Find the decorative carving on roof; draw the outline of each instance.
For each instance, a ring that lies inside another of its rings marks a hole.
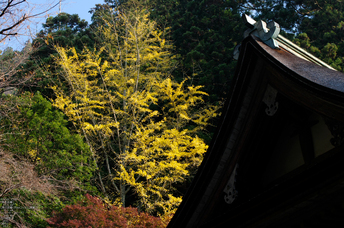
[[[333,137],[330,141],[332,145],[336,147],[342,145],[344,142],[344,124],[337,121],[332,120],[328,118],[324,118],[325,122]]]
[[[278,102],[276,102],[277,92],[277,90],[272,87],[269,85],[268,85],[266,90],[262,101],[267,105],[267,109],[266,107],[265,111],[268,116],[274,116],[278,109]]]
[[[224,191],[225,195],[224,198],[226,203],[229,204],[233,203],[233,201],[237,198],[238,194],[238,192],[235,187],[236,178],[238,166],[238,164],[237,163],[228,181],[226,186],[225,187]]]
[[[245,38],[251,34],[255,35],[255,36],[260,38],[263,42],[272,48],[276,49],[280,49],[278,43],[276,39],[278,36],[280,32],[280,28],[279,24],[273,21],[268,22],[270,23],[263,22],[265,21],[260,20],[257,22],[246,14],[243,14],[243,18],[245,23],[245,25],[249,27],[249,29],[245,31],[244,36]]]
[[[271,21],[269,23],[263,22],[265,21],[259,20],[258,22],[253,19],[249,16],[245,14],[242,15],[245,25],[250,28],[248,29],[244,32],[244,38],[245,38],[252,34],[257,37],[261,39],[265,44],[274,49],[280,49],[279,46],[278,41],[276,40],[279,35],[280,31],[280,27],[278,23]],[[240,50],[240,48],[241,44],[239,44],[234,48],[233,58],[238,61]]]
[[[239,44],[235,46],[235,48],[233,52],[233,58],[236,60],[240,59],[239,58],[241,44]]]

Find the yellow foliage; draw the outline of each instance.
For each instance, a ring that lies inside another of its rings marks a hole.
[[[217,107],[191,112],[192,108],[198,107],[203,101],[202,96],[208,95],[201,91],[201,87],[190,86],[186,89],[183,82],[178,84],[169,78],[169,70],[172,64],[171,45],[163,37],[163,33],[156,28],[156,23],[150,20],[148,15],[144,9],[137,9],[126,14],[118,13],[112,21],[104,21],[104,26],[99,28],[99,33],[104,43],[102,48],[91,51],[86,49],[81,53],[77,53],[74,48],[68,49],[56,47],[59,56],[55,61],[62,67],[64,80],[68,83],[69,92],[58,87],[52,87],[57,97],[52,104],[64,112],[84,136],[91,147],[97,154],[99,163],[104,165],[108,172],[106,190],[111,192],[116,204],[126,205],[125,196],[129,190],[134,191],[139,199],[137,204],[148,212],[161,212],[161,216],[166,218],[173,213],[181,201],[181,197],[173,195],[177,183],[183,182],[188,175],[199,166],[207,149],[207,145],[195,135],[196,131],[206,126],[208,120],[216,115]],[[191,124],[195,126],[192,131],[184,127]],[[106,60],[100,59],[102,55]]]

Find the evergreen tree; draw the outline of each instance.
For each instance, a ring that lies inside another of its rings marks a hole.
[[[344,67],[343,63],[344,59],[342,54],[344,49],[342,38],[344,34],[343,33],[344,18],[343,17],[343,1],[327,1],[323,0],[315,1],[305,0],[307,1],[293,0],[269,0],[265,1],[257,0],[244,0],[238,2],[239,11],[252,14],[255,19],[261,19],[266,21],[273,20],[279,23],[282,28],[282,34],[285,35],[299,45],[308,51],[338,70],[343,71]]]
[[[237,6],[240,12],[249,14],[257,20],[261,20],[268,21],[273,20],[277,22],[285,32],[292,33],[297,33],[298,29],[304,18],[306,18],[311,14],[313,1],[305,0],[307,1],[295,0],[242,0],[238,1],[231,1],[235,4],[234,2],[237,2]]]
[[[341,1],[318,1],[312,5],[312,11],[311,15],[303,20],[302,23],[298,29],[299,34],[296,41],[303,47],[321,59],[329,64],[337,70],[344,71],[344,42],[342,38],[344,35],[344,11],[343,13],[344,3]]]
[[[83,196],[86,192],[97,193],[96,187],[92,186],[93,174],[97,168],[89,148],[78,134],[73,134],[66,128],[67,122],[62,113],[52,107],[51,103],[39,94],[33,95],[26,93],[16,96],[9,95],[0,97],[0,177],[0,199],[13,199],[13,206],[21,209],[15,211],[9,222],[17,226],[40,227],[47,227],[46,218],[50,216],[53,210],[60,210],[65,203],[71,203]],[[0,210],[0,220],[6,217],[6,210]]]
[[[151,1],[152,7],[152,16],[156,18],[161,26],[171,27],[172,39],[176,47],[177,56],[181,59],[181,65],[174,74],[177,80],[189,79],[188,83],[196,85],[205,85],[204,89],[209,95],[210,102],[215,102],[224,99],[229,88],[231,79],[234,73],[235,63],[232,58],[233,50],[237,43],[241,41],[244,27],[240,22],[240,16],[234,7],[227,1],[214,1],[206,0],[200,1],[182,0],[178,1],[158,0]]]
[[[48,17],[46,21],[43,25],[43,29],[37,34],[37,38],[33,40],[34,51],[30,54],[30,58],[23,67],[23,75],[34,72],[35,76],[31,82],[25,89],[34,92],[39,90],[44,96],[52,97],[52,92],[47,88],[58,81],[58,78],[52,76],[49,72],[53,72],[61,70],[54,63],[54,56],[58,55],[54,48],[54,44],[63,47],[73,47],[80,52],[85,46],[90,48],[94,47],[96,41],[94,34],[89,27],[87,21],[81,20],[77,14],[72,15],[65,13],[61,13],[54,17]]]
[[[16,154],[24,157],[35,165],[38,175],[50,175],[57,180],[73,180],[79,183],[80,187],[85,186],[90,187],[89,182],[95,170],[95,165],[88,147],[78,134],[71,134],[66,126],[67,122],[64,118],[64,114],[57,110],[54,110],[50,102],[45,99],[38,93],[32,97],[28,94],[24,94],[18,97],[9,96],[2,98],[3,101],[0,109],[3,113],[7,113],[6,117],[3,117],[1,121],[2,128],[2,132],[5,142],[5,148]],[[4,110],[9,108],[8,104],[16,104],[16,111],[8,112]]]
[[[230,1],[212,0],[192,1],[194,0],[147,0],[142,3],[150,10],[151,18],[157,22],[160,29],[171,28],[170,39],[176,48],[175,52],[179,65],[173,73],[174,79],[180,82],[187,78],[188,85],[204,85],[204,91],[209,93],[208,102],[217,102],[226,98],[226,94],[229,89],[232,76],[233,76],[236,63],[232,58],[232,54],[235,46],[242,40],[242,35],[245,28],[240,19],[238,4]],[[133,4],[133,1],[122,1],[106,0],[107,4],[111,7],[117,4],[125,5]]]

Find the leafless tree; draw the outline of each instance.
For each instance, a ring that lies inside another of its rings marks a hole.
[[[22,51],[14,51],[10,48],[5,49],[5,50],[0,57],[0,89],[19,86],[19,85],[24,83],[30,79],[33,75],[33,72],[28,72],[20,78],[14,76],[18,73],[23,70],[20,66],[26,62],[32,50],[32,46],[28,43],[25,48],[24,47]]]
[[[55,4],[40,12],[36,13],[34,11],[34,7],[29,7],[31,6],[27,0],[0,0],[0,43],[4,42],[7,38],[13,36],[17,36],[19,31],[25,27],[30,19],[43,15],[53,8],[59,4],[59,1]]]
[[[0,0],[0,44],[4,44],[7,39],[11,37],[16,37],[25,33],[23,31],[27,29],[32,19],[43,15],[58,5],[60,1],[58,0],[50,0],[53,2],[40,7],[40,9],[34,8],[38,5],[31,4],[26,0]],[[17,87],[25,83],[33,76],[33,72],[26,72],[26,74],[22,74],[20,78],[16,77],[21,70],[20,66],[28,59],[30,54],[33,50],[31,45],[28,42],[22,51],[14,51],[8,48],[3,51],[0,50],[0,93],[4,92],[3,88],[10,89],[15,89],[12,87]],[[3,52],[7,51],[7,53]]]
[[[11,153],[7,152],[0,148],[0,201],[9,197],[14,197],[13,192],[19,189],[24,188],[32,192],[38,191],[47,194],[55,194],[58,185],[54,184],[49,180],[50,176],[38,176],[34,169],[34,165],[27,160],[16,157]],[[3,44],[8,38],[22,34],[22,30],[27,26],[31,19],[44,14],[54,7],[58,5],[58,3],[46,8],[35,14],[33,9],[26,0],[0,0],[0,44]],[[0,95],[4,88],[16,87],[24,83],[33,76],[33,72],[27,72],[18,77],[18,73],[22,70],[22,66],[27,60],[33,49],[29,42],[21,51],[15,51],[10,48],[0,51]],[[12,103],[7,99],[0,98],[0,107],[4,106],[0,111],[0,119],[10,117],[12,112],[18,112],[17,104],[14,99]],[[17,213],[8,217],[0,207],[0,221],[6,221],[17,227],[26,227],[24,222]],[[6,144],[3,137],[2,133],[0,133],[0,141],[2,145]],[[20,195],[18,195],[16,200],[22,200]],[[31,203],[25,202],[21,202],[25,205]],[[9,121],[14,122],[16,121],[10,118]],[[1,131],[5,126],[0,126]]]

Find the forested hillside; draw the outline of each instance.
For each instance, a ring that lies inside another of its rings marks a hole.
[[[245,28],[240,16],[244,12],[256,19],[273,20],[281,25],[283,35],[340,71],[344,71],[344,27],[343,2],[338,0],[329,1],[269,0],[198,0],[104,0],[90,9],[92,20],[90,24],[76,15],[61,13],[54,17],[48,17],[41,31],[21,50],[7,48],[0,53],[0,177],[0,220],[3,227],[165,227],[179,205],[201,162],[217,124],[222,106],[231,86],[236,63],[232,56],[235,46],[241,42]],[[7,21],[5,16],[18,11],[21,1],[12,0],[0,2],[0,42],[4,42],[16,33],[20,20]]]

